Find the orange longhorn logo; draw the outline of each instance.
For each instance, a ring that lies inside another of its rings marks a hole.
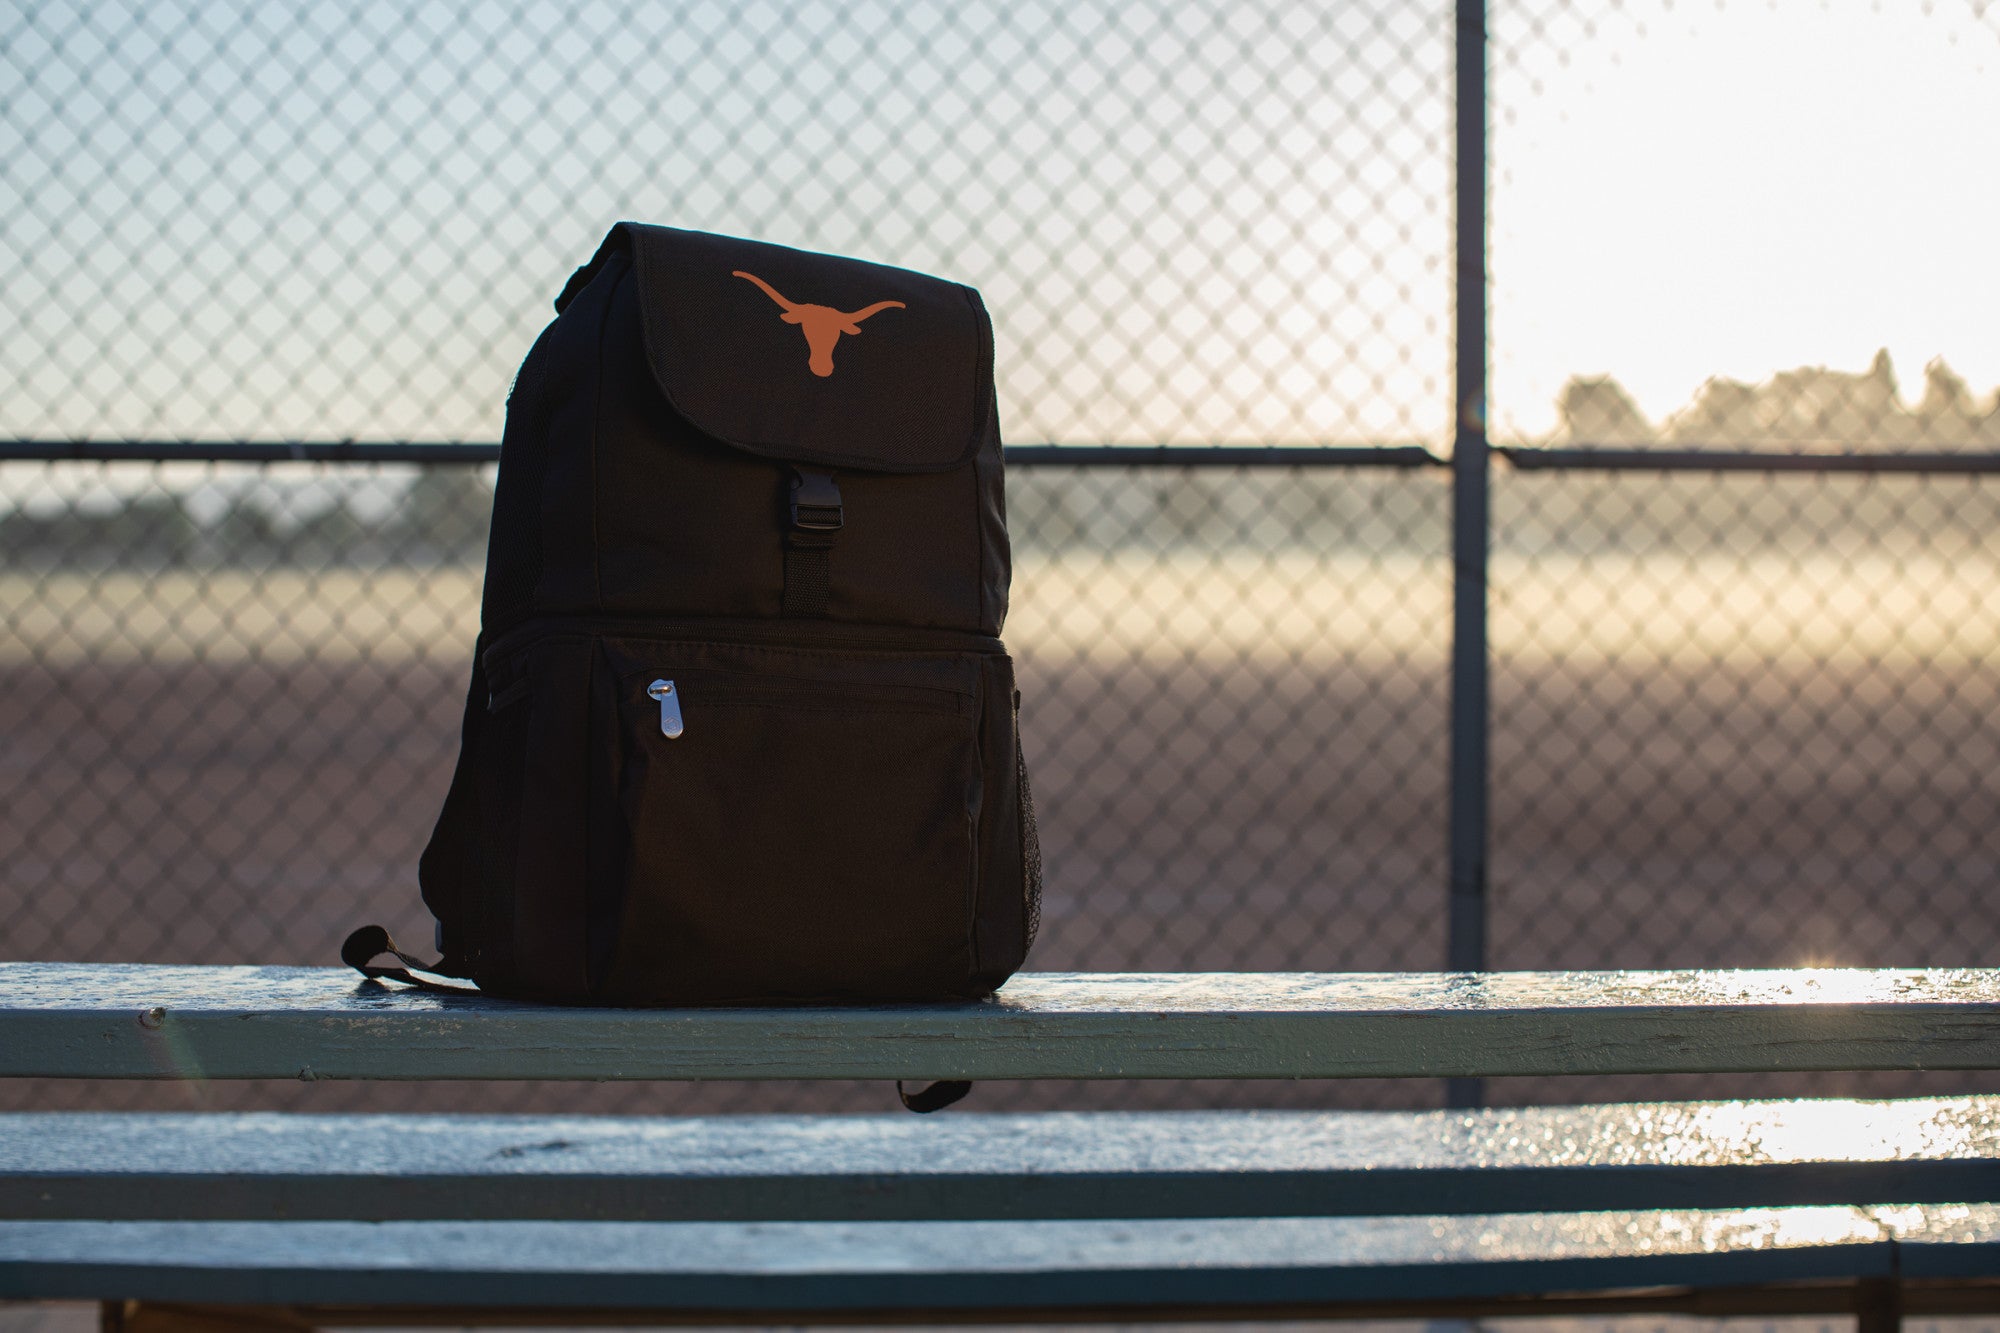
[[[851,313],[820,305],[797,303],[788,300],[761,278],[745,271],[733,271],[733,276],[745,279],[761,289],[785,311],[781,317],[784,322],[801,326],[809,347],[809,367],[815,376],[828,377],[834,372],[832,352],[842,333],[859,335],[861,322],[886,309],[907,307],[900,301],[882,301]]]

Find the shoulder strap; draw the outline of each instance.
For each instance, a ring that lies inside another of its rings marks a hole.
[[[375,980],[390,979],[436,993],[476,996],[482,994],[476,987],[452,984],[437,970],[438,964],[427,964],[399,950],[385,928],[371,924],[357,929],[346,938],[341,949],[342,961],[366,977]],[[376,966],[372,960],[385,953],[399,960],[402,966]]]
[[[948,1080],[934,1082],[913,1093],[905,1090],[903,1081],[898,1080],[896,1085],[899,1098],[906,1109],[919,1114],[927,1114],[954,1104],[970,1093],[973,1085],[970,1081]]]
[[[614,256],[623,258],[628,250],[630,243],[625,234],[626,223],[620,223],[613,227],[589,262],[572,273],[553,304],[559,316]]]

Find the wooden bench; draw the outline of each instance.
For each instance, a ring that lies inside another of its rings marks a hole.
[[[1887,1102],[1705,1103],[1412,1113],[1188,1112],[685,1118],[36,1114],[0,1115],[0,1297],[106,1300],[111,1323],[143,1329],[540,1318],[562,1322],[1040,1319],[1659,1311],[1858,1314],[1875,1331],[1904,1314],[2000,1311],[2000,1098],[1960,1097]],[[1438,975],[1028,975],[982,1004],[831,1010],[604,1011],[410,993],[332,970],[0,964],[0,1075],[17,1077],[481,1079],[1458,1077],[1613,1073],[2000,1068],[2000,971],[1863,971]]]

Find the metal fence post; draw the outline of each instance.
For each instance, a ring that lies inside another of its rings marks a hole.
[[[1449,888],[1447,966],[1454,971],[1482,970],[1486,963],[1486,910],[1489,790],[1488,755],[1489,699],[1488,656],[1489,445],[1486,416],[1487,366],[1487,59],[1486,0],[1457,0],[1455,50],[1456,75],[1455,192],[1456,240],[1453,497],[1453,622],[1450,719]],[[1452,1106],[1478,1106],[1484,1095],[1480,1079],[1448,1079],[1445,1099]]]

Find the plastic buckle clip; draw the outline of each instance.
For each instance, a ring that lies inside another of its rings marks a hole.
[[[837,532],[843,527],[844,517],[841,493],[833,476],[822,472],[794,468],[790,505],[791,520],[794,528],[816,532]]]

